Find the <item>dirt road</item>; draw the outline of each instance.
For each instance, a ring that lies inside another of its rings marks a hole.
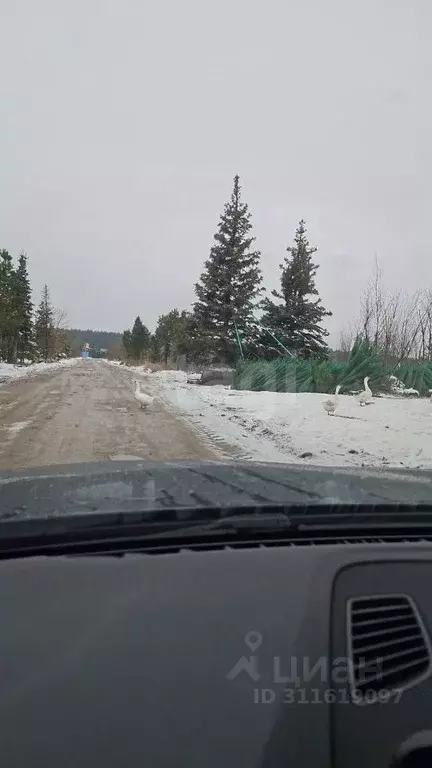
[[[219,459],[220,454],[206,442],[187,424],[171,412],[160,402],[153,403],[147,411],[141,410],[133,397],[131,373],[125,368],[107,365],[104,361],[84,360],[67,369],[28,379],[21,379],[0,387],[0,471],[23,467],[133,457],[155,460],[190,459]]]

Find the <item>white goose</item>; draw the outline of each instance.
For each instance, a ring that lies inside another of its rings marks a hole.
[[[150,405],[154,402],[154,397],[151,396],[145,393],[141,392],[139,383],[136,379],[134,382],[134,396],[135,400],[139,403],[141,408],[145,408]]]
[[[372,398],[372,392],[368,385],[368,380],[369,382],[370,377],[366,377],[364,380],[364,389],[358,396],[358,401],[361,406],[367,405],[371,402]]]
[[[341,389],[341,385],[338,385],[336,388],[334,397],[323,402],[323,407],[326,412],[330,415],[334,415],[334,413],[338,405],[339,401],[339,397],[338,397],[340,389]]]

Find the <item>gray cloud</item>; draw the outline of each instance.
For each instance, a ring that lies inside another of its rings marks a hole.
[[[53,0],[0,0],[2,22],[0,124],[0,246],[15,252],[26,249],[36,289],[49,282],[55,303],[65,308],[72,325],[121,330],[139,313],[151,327],[161,312],[188,305],[235,173],[241,176],[244,196],[251,210],[268,286],[276,285],[279,264],[299,218],[305,216],[311,241],[319,247],[319,286],[326,305],[335,313],[329,324],[333,339],[357,308],[361,288],[377,252],[390,286],[414,288],[429,283],[432,112],[429,94],[432,54],[427,37],[432,18],[429,0],[327,0],[272,0],[268,3],[233,0],[143,3],[138,0],[75,0],[74,4]]]

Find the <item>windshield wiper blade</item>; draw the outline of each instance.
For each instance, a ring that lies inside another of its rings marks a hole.
[[[195,507],[191,511],[191,520],[187,509],[177,510],[181,519],[170,519],[157,513],[151,515],[140,513],[111,514],[111,513],[64,518],[36,519],[0,523],[0,557],[15,551],[21,553],[37,550],[44,553],[61,547],[76,548],[94,547],[99,544],[111,543],[119,546],[123,543],[138,542],[159,537],[214,535],[224,536],[240,527],[251,532],[257,530],[276,530],[282,525],[290,527],[289,516],[282,510],[274,511],[274,506],[271,513],[266,509],[257,513],[247,508],[240,508],[233,513],[228,508],[218,509],[211,509],[211,515],[206,514],[202,520]],[[160,516],[164,517],[163,521],[157,520]]]
[[[272,505],[255,507],[219,508],[181,508],[152,512],[100,513],[90,515],[7,521],[0,523],[0,558],[31,555],[121,550],[132,551],[147,546],[168,543],[173,546],[177,543],[206,541],[273,540],[291,538],[326,537],[343,539],[345,535],[372,536],[388,535],[390,531],[399,536],[405,532],[418,537],[432,535],[432,506],[386,505],[373,506],[369,504],[362,507],[345,505],[292,505],[288,506]]]
[[[223,524],[225,520],[235,516],[252,522],[265,519],[269,523],[282,519],[288,519],[289,507],[274,504],[255,507],[246,506],[230,507],[174,507],[161,510],[111,511],[65,515],[53,515],[49,517],[16,518],[0,520],[0,543],[13,538],[22,539],[35,536],[60,537],[68,537],[100,534],[104,536],[129,534],[129,535],[160,532],[212,524]]]

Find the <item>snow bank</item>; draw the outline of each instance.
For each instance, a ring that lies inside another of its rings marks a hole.
[[[68,367],[76,363],[81,358],[71,358],[49,363],[42,362],[23,366],[18,366],[0,362],[0,383],[3,383],[12,379],[20,378],[49,372]]]
[[[145,376],[146,390],[150,388],[165,402],[190,420],[207,435],[230,446],[237,457],[245,459],[317,464],[331,466],[358,466],[432,468],[432,402],[428,399],[386,397],[374,398],[370,406],[361,407],[353,396],[342,395],[335,416],[329,416],[321,405],[328,395],[238,391],[222,386],[205,387],[187,383],[187,373],[175,371],[164,371]]]
[[[406,396],[411,395],[415,395],[419,396],[419,391],[415,389],[405,387],[404,383],[400,381],[397,377],[393,375],[394,376],[390,376],[391,385],[391,389],[394,394],[402,395]]]

